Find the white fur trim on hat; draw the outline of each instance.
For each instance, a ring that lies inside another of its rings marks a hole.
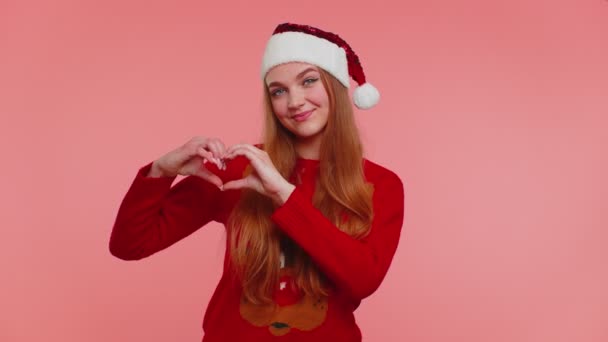
[[[334,76],[348,89],[350,78],[348,71],[348,63],[345,51],[337,45],[322,38],[300,32],[284,32],[272,35],[267,44],[263,57],[261,75],[263,80],[271,68],[280,64],[291,62],[303,62],[315,65],[320,67]]]

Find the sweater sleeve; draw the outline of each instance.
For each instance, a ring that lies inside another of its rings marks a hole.
[[[144,258],[168,247],[191,234],[215,218],[216,208],[220,191],[215,185],[201,178],[194,176],[188,176],[172,187],[171,186],[176,177],[146,177],[152,165],[151,162],[139,169],[119,208],[111,234],[109,242],[109,249],[112,255],[124,260],[136,260]],[[222,178],[221,172],[211,163],[207,163],[206,167]]]
[[[387,272],[397,248],[404,219],[404,189],[403,184],[398,175],[391,173],[376,183],[373,198],[374,216],[370,233],[364,239],[358,240],[341,231],[314,206],[301,187],[297,186],[285,203],[276,209],[271,218],[280,228],[306,251],[329,279],[341,290],[347,291],[354,299],[360,300],[370,295],[379,287]]]

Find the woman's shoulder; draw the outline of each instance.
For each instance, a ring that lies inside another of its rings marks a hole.
[[[363,167],[365,175],[367,180],[375,184],[382,182],[386,182],[397,185],[399,184],[403,187],[403,182],[397,173],[385,166],[377,162],[372,161],[366,158],[363,158]]]

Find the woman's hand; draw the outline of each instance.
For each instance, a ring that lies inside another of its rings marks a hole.
[[[225,150],[224,159],[231,159],[239,155],[245,156],[249,161],[254,170],[247,177],[225,183],[223,187],[223,191],[231,189],[249,188],[269,197],[281,206],[287,200],[295,188],[295,186],[287,181],[277,170],[266,152],[250,144],[243,143],[234,145]]]
[[[225,170],[225,165],[221,159],[226,149],[224,143],[219,139],[200,136],[196,136],[178,148],[165,154],[154,162],[148,176],[158,177],[162,176],[173,177],[180,175],[186,176],[191,175],[197,176],[202,178],[221,188],[223,184],[222,180],[205,167],[205,162],[212,162],[217,165],[217,169]]]

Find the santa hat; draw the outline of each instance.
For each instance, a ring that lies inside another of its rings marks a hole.
[[[344,40],[334,33],[326,32],[314,27],[290,23],[284,23],[277,26],[267,44],[263,57],[261,74],[263,79],[271,68],[280,64],[291,62],[303,62],[315,65],[330,73],[348,89],[350,76],[357,82],[358,86],[354,91],[353,96],[354,104],[361,109],[369,109],[378,103],[380,96],[378,91],[374,86],[367,82],[358,57],[351,48]]]

